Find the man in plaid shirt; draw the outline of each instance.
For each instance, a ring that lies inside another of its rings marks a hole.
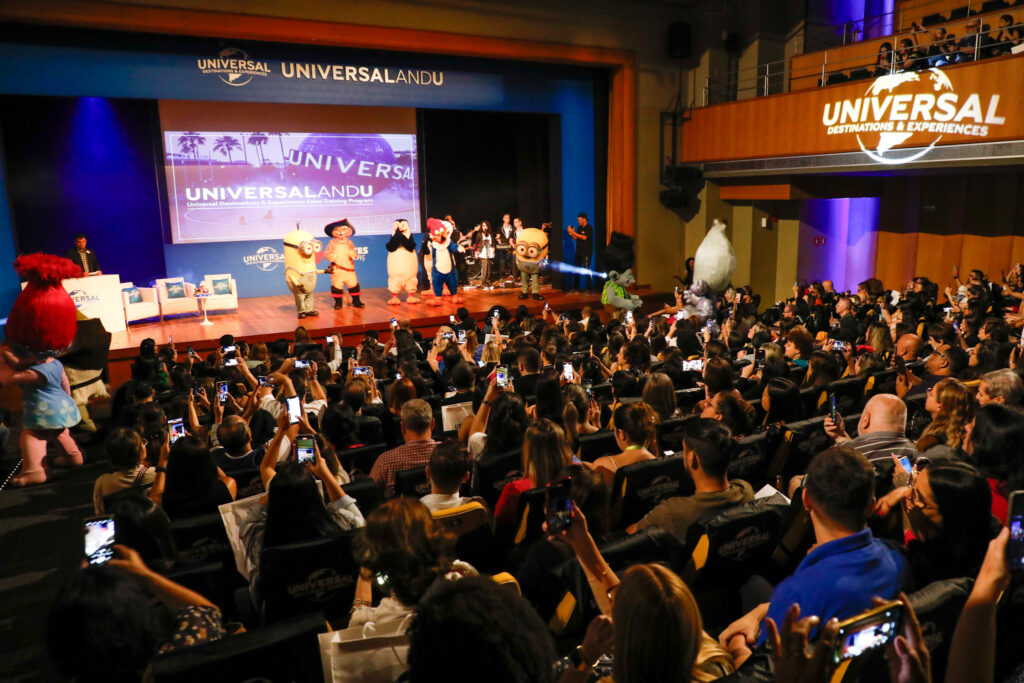
[[[385,488],[385,499],[394,497],[395,474],[400,471],[427,465],[438,442],[431,438],[435,426],[431,406],[421,399],[412,399],[403,404],[401,411],[401,429],[405,444],[383,453],[378,457],[371,470],[370,477]]]

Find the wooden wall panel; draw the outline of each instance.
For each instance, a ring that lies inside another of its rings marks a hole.
[[[879,231],[877,243],[876,270],[876,277],[889,287],[896,288],[899,283],[906,283],[916,275],[918,242],[919,233],[915,232],[904,233],[900,232]]]
[[[862,81],[839,86],[769,96],[695,109],[690,112],[690,118],[683,126],[679,152],[684,163],[808,155],[860,150],[856,135],[847,133],[830,135],[822,120],[826,104],[863,97],[871,82]],[[970,93],[981,94],[983,116],[991,95],[1000,95],[997,114],[1005,118],[1005,124],[989,126],[985,137],[948,133],[941,136],[940,145],[1024,139],[1024,115],[1018,103],[1024,100],[1024,54],[947,67],[941,70],[951,81],[963,105]],[[930,144],[936,134],[918,133],[905,142],[907,146]],[[931,91],[930,83],[924,80],[915,85],[919,90],[901,90],[899,94]]]

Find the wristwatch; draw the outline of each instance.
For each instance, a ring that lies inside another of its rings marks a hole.
[[[583,656],[582,645],[579,645],[570,652],[568,656],[575,670],[583,672],[593,668],[594,663],[586,661]]]

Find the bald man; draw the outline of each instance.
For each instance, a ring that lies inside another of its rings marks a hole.
[[[922,339],[915,334],[908,333],[899,337],[896,344],[896,355],[902,358],[907,362],[916,362],[924,343]]]
[[[840,415],[836,424],[827,416],[824,423],[826,433],[835,440],[836,444],[854,448],[872,462],[881,461],[891,462],[891,455],[895,454],[898,458],[909,457],[912,462],[918,454],[913,442],[906,438],[905,433],[907,418],[907,409],[905,403],[898,397],[892,394],[878,394],[871,398],[864,407],[858,426],[858,437],[852,438],[846,433],[845,426]]]

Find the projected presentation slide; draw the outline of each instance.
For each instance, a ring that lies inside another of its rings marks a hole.
[[[260,121],[253,121],[252,111],[238,121],[250,126],[223,127],[183,126],[171,130],[162,114],[165,169],[173,243],[187,243],[277,239],[299,226],[319,237],[325,224],[347,217],[360,235],[391,234],[394,220],[404,218],[418,231],[419,209],[416,158],[415,132],[367,132],[368,119],[364,116],[347,117],[337,110],[360,109],[343,107],[312,108],[322,114],[312,127],[309,115],[290,118],[288,105],[266,105]],[[261,132],[252,123],[265,123],[268,130],[289,132]]]

